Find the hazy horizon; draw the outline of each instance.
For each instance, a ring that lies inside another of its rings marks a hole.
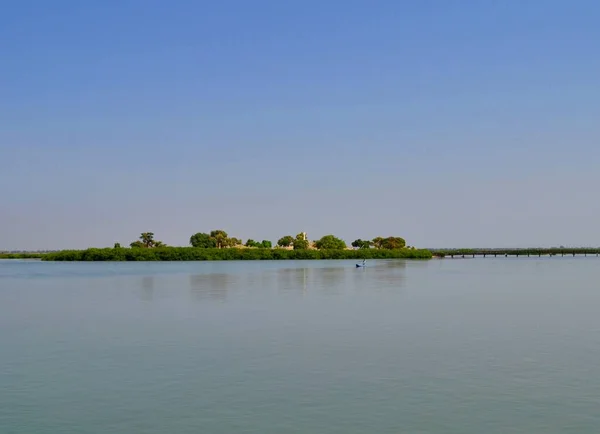
[[[410,3],[393,1],[305,2],[300,6],[265,0],[248,3],[234,0],[217,3],[109,1],[91,5],[70,0],[6,4],[0,30],[0,48],[4,61],[0,73],[0,250],[32,250],[127,245],[147,230],[169,245],[186,245],[192,233],[221,229],[238,238],[276,241],[280,236],[306,231],[312,240],[331,233],[348,241],[400,235],[416,247],[463,247],[600,246],[600,204],[595,200],[600,152],[600,58],[595,55],[600,37],[600,4],[587,0],[569,4],[557,0],[517,3],[424,1]]]

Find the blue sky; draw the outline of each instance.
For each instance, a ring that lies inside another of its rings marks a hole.
[[[325,1],[140,1],[15,0],[4,2],[0,22],[0,249],[75,248],[129,243],[143,231],[152,231],[167,244],[185,245],[192,233],[220,228],[239,238],[271,239],[305,230],[311,239],[333,233],[347,240],[399,234],[413,245],[430,247],[600,245],[600,203],[597,199],[600,127],[600,4],[592,0],[458,1],[426,0]]]

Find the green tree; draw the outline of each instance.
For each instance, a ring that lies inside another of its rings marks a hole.
[[[216,248],[216,243],[215,239],[210,236],[209,234],[205,233],[197,233],[192,235],[189,242],[191,246],[198,248]]]
[[[346,243],[342,240],[338,238],[333,235],[325,235],[320,239],[315,242],[315,246],[320,250],[341,250],[346,248]]]
[[[293,240],[293,249],[296,250],[307,250],[309,247],[309,243],[307,240],[301,239],[295,239],[297,240]]]
[[[154,239],[154,233],[150,232],[145,232],[140,234],[139,240],[130,243],[130,247],[135,248],[145,248],[162,247],[166,246],[162,242]]]
[[[245,245],[247,247],[251,247],[255,248],[260,246],[260,243],[259,243],[252,239],[248,239]]]
[[[225,231],[221,230],[214,230],[210,232],[210,237],[214,239],[217,248],[221,248],[226,247],[229,245],[228,235]]]
[[[377,237],[372,240],[372,245],[376,247],[374,248],[381,249],[382,247],[382,246],[384,238],[382,237]]]
[[[291,246],[294,242],[294,238],[292,236],[288,235],[283,237],[278,240],[277,245],[283,247],[287,247]]]
[[[268,240],[262,240],[261,244],[260,242],[260,247],[267,249],[273,248],[272,247],[272,242]]]
[[[360,249],[367,249],[371,247],[373,243],[372,242],[367,240],[358,239],[356,240],[351,243],[352,247]]]
[[[144,247],[149,248],[153,247],[155,243],[154,237],[154,233],[152,232],[145,232],[141,234],[139,238],[144,245]]]
[[[405,248],[406,242],[403,238],[399,237],[387,237],[382,241],[381,245],[383,249],[389,249],[389,250]]]
[[[116,249],[122,248],[121,247],[120,243],[115,243],[114,246],[115,250]]]
[[[234,247],[238,246],[243,245],[242,239],[241,241],[240,239],[233,237],[229,238],[227,238],[226,242],[226,246],[229,247]]]

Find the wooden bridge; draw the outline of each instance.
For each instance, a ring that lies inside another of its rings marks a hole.
[[[449,257],[453,258],[458,257],[462,258],[473,257],[493,257],[504,256],[525,257],[558,256],[562,257],[567,256],[594,256],[598,257],[600,254],[600,248],[568,248],[563,247],[559,248],[520,248],[504,249],[500,248],[492,249],[429,249],[432,253],[434,257]]]

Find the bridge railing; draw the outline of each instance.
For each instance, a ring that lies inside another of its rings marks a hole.
[[[500,255],[511,256],[526,256],[559,255],[563,256],[568,255],[600,255],[600,248],[596,247],[552,247],[550,248],[469,248],[435,249],[428,249],[436,256],[442,257],[447,256],[485,256],[492,255],[496,256]]]

